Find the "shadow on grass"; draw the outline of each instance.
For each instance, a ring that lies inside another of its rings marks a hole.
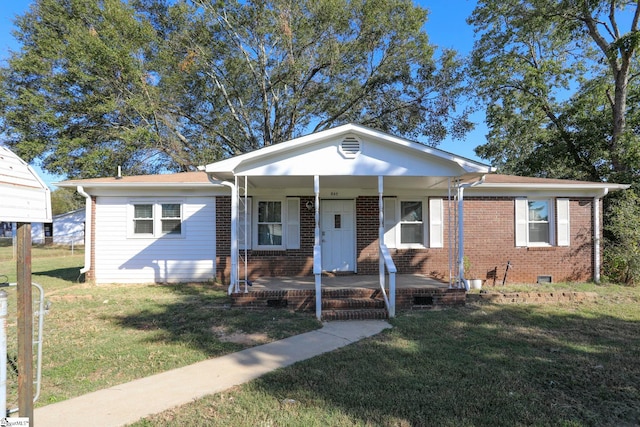
[[[44,271],[34,271],[32,276],[46,276],[55,278],[74,283],[80,282],[84,282],[84,274],[80,274],[78,267],[69,267],[67,268],[62,268]]]
[[[149,341],[183,343],[203,351],[209,358],[254,345],[250,343],[236,344],[221,341],[221,336],[237,333],[252,334],[263,334],[269,340],[274,340],[315,329],[320,326],[313,317],[307,314],[292,313],[284,310],[246,310],[230,308],[231,299],[227,296],[226,287],[198,284],[165,285],[180,298],[169,303],[159,303],[150,308],[141,310],[131,314],[108,317],[107,319],[124,328],[140,330],[153,330],[159,332],[149,337]]]
[[[369,425],[453,426],[478,425],[591,425],[636,426],[640,421],[640,323],[596,313],[559,311],[545,308],[502,306],[406,314],[394,320],[395,328],[379,336],[270,374],[248,385],[248,393],[267,394],[281,402],[289,398],[300,403],[298,418],[308,415],[312,418],[322,416],[326,411],[310,415],[302,408],[309,405],[343,413],[352,421]],[[251,412],[251,407],[241,409]]]

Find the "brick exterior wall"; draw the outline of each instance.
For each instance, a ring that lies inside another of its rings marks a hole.
[[[91,196],[92,205],[91,208],[91,224],[90,231],[91,241],[90,248],[91,252],[90,255],[90,259],[91,265],[89,270],[85,274],[85,282],[95,282],[95,269],[96,261],[95,257],[96,247],[96,210],[97,196]]]
[[[593,244],[592,211],[593,199],[589,198],[570,199],[570,247],[515,247],[514,199],[494,197],[467,197],[465,201],[464,211],[465,235],[465,253],[473,266],[473,273],[481,278],[486,280],[485,284],[502,283],[507,261],[511,262],[513,269],[508,270],[507,283],[536,283],[538,275],[551,275],[553,282],[570,281],[589,281],[593,275]]]
[[[297,276],[308,276],[313,274],[314,219],[316,215],[305,208],[307,201],[314,201],[315,197],[300,197],[300,219],[301,223],[300,236],[300,250],[284,250],[276,251],[248,250],[248,276],[250,280],[260,277]],[[231,212],[231,196],[226,196],[216,197],[216,279],[224,283],[228,283],[231,269],[230,248]],[[245,253],[241,249],[241,254]]]
[[[571,198],[570,203],[570,214],[571,242],[569,247],[515,247],[514,197],[465,197],[464,215],[465,237],[465,253],[473,267],[472,274],[485,280],[485,285],[502,284],[507,261],[514,267],[508,271],[507,283],[535,283],[539,275],[552,276],[553,282],[568,281],[589,281],[593,275],[593,243],[592,210],[593,198]],[[307,276],[313,274],[314,213],[307,210],[304,205],[314,197],[300,197],[301,245],[299,250],[273,251],[248,251],[249,278],[287,276]],[[378,239],[379,213],[377,196],[363,196],[356,199],[356,254],[358,274],[378,274]],[[450,227],[447,200],[444,200],[444,248],[408,249],[389,249],[400,274],[423,274],[446,280],[449,276],[449,251],[448,232]],[[228,284],[230,268],[230,222],[231,200],[229,196],[217,197],[216,208],[216,260],[218,280]]]

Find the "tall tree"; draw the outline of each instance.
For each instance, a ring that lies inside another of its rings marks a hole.
[[[477,149],[478,155],[492,160],[506,171],[532,175],[564,177],[599,180],[612,179],[628,182],[640,177],[638,122],[629,123],[628,117],[637,118],[636,107],[628,102],[630,96],[636,98],[640,92],[637,82],[638,68],[637,56],[640,40],[638,27],[640,14],[639,1],[617,0],[590,1],[586,0],[481,0],[468,21],[479,35],[472,54],[472,75],[476,82],[478,93],[487,103],[488,142]]]
[[[49,172],[86,177],[112,174],[116,164],[122,165],[127,173],[191,169],[195,166],[348,122],[356,122],[436,145],[448,134],[461,138],[471,127],[466,110],[456,111],[456,102],[465,89],[459,61],[453,51],[445,51],[436,56],[422,28],[428,14],[409,0],[269,0],[265,1],[157,0],[36,0],[30,11],[17,20],[17,37],[22,46],[0,75],[0,104],[7,143],[26,159],[40,158]]]

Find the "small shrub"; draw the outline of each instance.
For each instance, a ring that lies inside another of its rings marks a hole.
[[[603,267],[605,275],[612,281],[629,285],[634,285],[640,283],[640,226],[640,198],[635,190],[631,189],[624,192],[618,193],[615,198],[609,198],[605,216],[605,248],[603,256]]]

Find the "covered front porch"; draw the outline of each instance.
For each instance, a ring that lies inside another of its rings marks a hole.
[[[355,274],[339,275],[325,274],[322,278],[321,303],[321,320],[382,319],[387,319],[389,315],[379,283],[379,277],[375,275],[363,275]],[[251,286],[245,284],[240,291],[231,295],[233,307],[256,308],[280,308],[304,312],[316,312],[316,285],[314,276],[309,277],[263,277],[251,282]],[[453,288],[446,282],[428,276],[415,274],[401,274],[396,276],[395,291],[395,307],[399,310],[429,309],[460,305],[464,305],[466,297],[465,288]]]
[[[296,310],[312,310],[314,301],[316,317],[326,319],[333,305],[362,308],[371,305],[385,317],[394,317],[396,309],[435,305],[464,294],[463,286],[462,265],[463,256],[462,193],[464,188],[481,182],[483,175],[491,171],[490,167],[409,141],[356,125],[347,125],[300,138],[208,165],[204,168],[213,184],[230,187],[230,199],[216,198],[217,253],[217,278],[227,283],[237,306],[283,306]],[[258,277],[280,277],[269,283],[282,283],[286,279],[295,288],[257,289],[260,284]],[[446,277],[448,283],[427,282],[429,276]],[[414,286],[419,276],[423,279],[419,287]],[[248,293],[248,282],[254,282]]]

